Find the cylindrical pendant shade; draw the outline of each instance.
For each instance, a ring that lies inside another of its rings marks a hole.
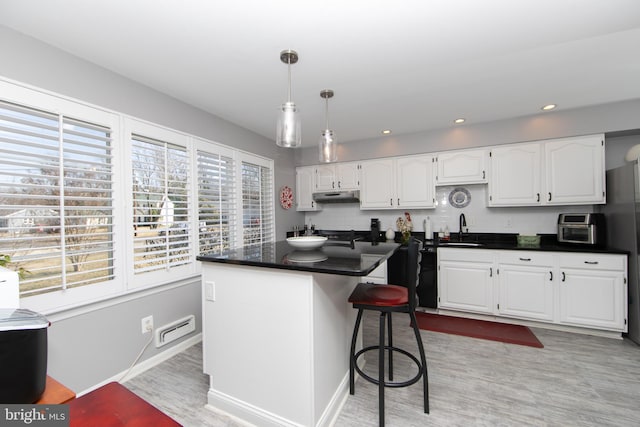
[[[293,102],[287,102],[282,105],[278,116],[277,125],[276,142],[278,146],[288,148],[300,147],[301,143],[301,124],[298,110]]]
[[[319,158],[320,162],[328,163],[337,161],[337,141],[332,130],[326,129],[328,130],[323,131],[319,141]]]

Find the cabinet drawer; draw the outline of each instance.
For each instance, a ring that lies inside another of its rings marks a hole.
[[[467,262],[493,262],[494,256],[494,251],[472,248],[467,248],[463,249],[459,248],[438,248],[437,251],[438,258],[441,260],[449,260]]]
[[[554,264],[554,255],[553,253],[534,251],[529,252],[514,250],[516,251],[499,251],[499,264],[526,265],[545,266],[552,267]]]
[[[578,254],[564,254],[560,255],[560,268],[571,268],[607,270],[626,271],[626,255],[612,255],[600,254],[580,253]]]

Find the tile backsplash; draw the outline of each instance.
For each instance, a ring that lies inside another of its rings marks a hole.
[[[474,232],[516,233],[525,234],[556,233],[557,214],[571,212],[594,212],[594,205],[574,206],[549,206],[488,208],[487,203],[487,185],[444,186],[436,188],[436,209],[407,209],[412,218],[414,231],[424,231],[424,220],[429,218],[432,231],[436,232],[448,226],[451,232],[457,232],[459,228],[459,215],[465,213],[468,231]],[[319,229],[344,230],[369,230],[371,218],[379,218],[383,232],[389,228],[396,230],[395,220],[404,214],[404,210],[360,210],[358,204],[325,204],[321,211],[305,213],[305,224],[313,224]],[[457,208],[450,205],[449,196],[453,189],[464,187],[470,193],[470,202],[465,208]]]

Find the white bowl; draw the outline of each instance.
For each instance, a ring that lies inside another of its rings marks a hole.
[[[291,262],[298,263],[311,263],[320,262],[324,261],[328,259],[327,255],[320,251],[314,250],[294,250],[286,255],[286,259]]]
[[[327,241],[327,237],[323,236],[300,236],[298,237],[290,237],[286,239],[289,245],[299,250],[311,250],[316,249],[320,247]]]

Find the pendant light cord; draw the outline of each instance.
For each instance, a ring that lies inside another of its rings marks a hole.
[[[325,100],[325,111],[326,125],[325,129],[328,130],[329,130],[329,126],[328,109],[328,97],[326,97]]]
[[[289,56],[287,60],[288,68],[288,103],[292,102],[291,101],[291,59]]]

